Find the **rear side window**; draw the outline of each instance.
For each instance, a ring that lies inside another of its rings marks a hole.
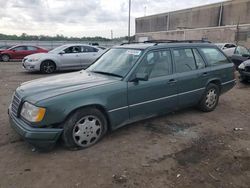
[[[32,51],[34,51],[39,50],[35,47],[31,46],[27,46],[27,50]]]
[[[98,49],[92,47],[86,46],[82,46],[82,52],[98,52]]]
[[[200,69],[205,68],[205,63],[198,51],[197,49],[193,49],[193,52],[195,57],[197,68]]]
[[[196,70],[196,65],[192,50],[193,49],[174,49],[173,51],[174,61],[175,59],[176,72],[179,73],[186,72],[194,70]]]
[[[203,53],[209,65],[215,66],[217,65],[229,63],[229,62],[225,55],[221,53],[218,49],[214,48],[200,48],[200,49]]]

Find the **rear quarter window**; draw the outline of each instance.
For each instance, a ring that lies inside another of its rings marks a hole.
[[[214,48],[200,48],[201,51],[205,57],[207,61],[210,66],[214,66],[224,64],[230,63],[226,56],[221,52],[218,49]]]

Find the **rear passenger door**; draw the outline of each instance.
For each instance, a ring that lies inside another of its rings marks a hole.
[[[172,71],[172,62],[170,50],[159,50],[148,52],[138,66],[134,74],[146,74],[150,78],[146,81],[128,82],[128,99],[129,107],[130,119],[135,120],[142,119],[144,118],[171,111],[175,109],[177,105],[177,90],[176,81]]]
[[[203,93],[205,89],[206,82],[208,78],[208,71],[206,70],[206,66],[204,61],[197,49],[193,48],[174,48],[176,49],[172,49],[172,53],[174,61],[175,72],[177,76],[177,80],[178,100],[178,107],[181,108],[194,105],[195,104],[200,100]]]
[[[80,55],[80,59],[82,68],[86,68],[87,67],[91,64],[99,57],[99,53],[97,52],[100,51],[96,48],[88,46],[82,46],[82,50]]]

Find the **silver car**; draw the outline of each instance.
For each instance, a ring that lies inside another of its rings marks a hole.
[[[100,48],[88,45],[82,44],[68,44],[56,48],[52,50],[47,53],[39,53],[31,55],[25,57],[22,62],[23,68],[29,71],[40,71],[43,73],[49,74],[52,73],[57,70],[78,70],[83,69],[87,67],[91,64],[105,52],[106,51]]]

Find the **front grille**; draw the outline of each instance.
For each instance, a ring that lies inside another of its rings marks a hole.
[[[13,97],[11,105],[11,109],[12,113],[16,116],[18,115],[19,105],[20,107],[21,100],[20,96],[17,96],[19,95],[15,92]]]

